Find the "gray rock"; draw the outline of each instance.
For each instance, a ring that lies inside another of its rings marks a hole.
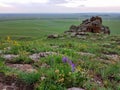
[[[16,90],[16,87],[12,86],[6,86],[8,85],[4,86],[2,90]]]
[[[54,38],[52,39],[57,38],[60,36],[57,34],[51,34],[53,35],[48,35],[47,39],[48,38]]]
[[[85,56],[89,56],[94,57],[95,55],[95,54],[84,52],[78,52],[78,54]]]
[[[7,60],[11,60],[19,56],[20,55],[7,54],[9,55],[3,55],[3,59],[4,58]]]
[[[75,37],[76,36],[76,32],[72,32],[71,35],[71,37]]]
[[[76,35],[77,38],[82,39],[86,39],[88,37],[80,35]]]
[[[66,90],[86,90],[81,88],[71,87],[73,88],[69,88]]]
[[[38,71],[31,66],[33,65],[25,64],[7,64],[7,66],[12,68],[20,70],[26,72],[30,73],[32,72],[36,72]]]
[[[0,54],[4,53],[2,52],[4,51],[0,50]]]
[[[111,55],[104,55],[110,60],[120,60],[120,56],[119,55],[115,55],[113,54]]]
[[[54,52],[39,52],[41,53],[37,53],[30,55],[29,54],[29,58],[30,58],[35,61],[37,61],[41,58],[43,57],[47,57],[49,55],[57,54]]]
[[[102,25],[102,18],[98,16],[94,16],[96,17],[92,17],[89,19],[84,20],[81,24],[77,26],[75,25],[71,25],[68,31],[65,31],[65,33],[68,32],[72,33],[74,32],[78,33],[79,32],[86,32],[97,33],[101,33],[108,34],[109,36],[110,32],[110,31],[109,27],[105,26]],[[72,36],[74,36],[76,35],[72,34]]]
[[[29,59],[30,58],[33,60],[39,60],[40,59],[40,55],[38,54],[31,54],[33,55],[29,55]]]

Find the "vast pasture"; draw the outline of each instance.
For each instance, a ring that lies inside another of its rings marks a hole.
[[[85,36],[77,37],[73,37],[69,34],[62,34],[67,30],[68,30],[71,25],[78,25],[85,19],[69,18],[42,18],[37,19],[14,19],[6,20],[0,19],[0,90],[8,90],[9,88],[12,90],[70,90],[75,87],[81,90],[120,90],[120,18],[103,19],[103,24],[110,27],[111,35],[97,34],[93,33],[93,34],[89,33]],[[46,37],[50,34],[59,34],[59,37],[52,39]]]
[[[18,37],[31,38],[37,38],[42,37],[49,34],[58,33],[62,33],[67,30],[68,30],[71,25],[78,25],[82,22],[82,18],[81,20],[75,19],[40,19],[36,20],[38,19],[34,19],[32,20],[17,20],[1,21],[0,24],[0,37],[3,37],[8,36],[15,37],[20,38]],[[110,27],[111,33],[112,35],[116,34],[120,34],[120,29],[119,31],[120,25],[120,20],[105,20],[103,21],[104,25],[105,25]]]

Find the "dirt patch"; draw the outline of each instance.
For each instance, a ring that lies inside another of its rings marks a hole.
[[[87,56],[94,57],[96,55],[91,53],[85,52],[79,52],[77,53],[83,56]]]
[[[49,55],[53,55],[57,53],[53,52],[39,52],[41,53],[37,53],[30,55],[29,54],[29,58],[30,58],[35,61],[37,61],[41,58],[43,57],[47,57]]]
[[[93,81],[96,82],[99,86],[103,86],[104,84],[103,85],[103,80],[101,75],[98,74],[93,77]]]
[[[119,61],[120,60],[120,56],[116,54],[105,54],[101,56],[100,59],[106,60],[110,60]]]
[[[10,76],[5,76],[5,74],[1,72],[0,73],[0,90],[34,90],[34,85],[28,85],[19,79],[15,76],[14,75]]]
[[[103,81],[103,79],[101,75],[100,74],[96,74],[93,70],[91,70],[87,73],[89,74],[91,78],[91,82],[94,82],[100,86],[104,86]]]
[[[7,64],[9,63],[5,64],[9,67],[20,70],[24,72],[30,73],[32,72],[36,72],[38,71],[31,66],[33,65],[27,64]]]
[[[47,57],[47,56],[57,54],[54,52],[41,52],[39,53],[35,53],[31,55],[28,56],[28,58],[32,59],[34,61],[38,61],[40,58]],[[9,54],[5,54],[7,55],[2,55],[2,57],[7,61],[5,62],[9,62],[18,57],[19,57],[19,55]]]
[[[105,56],[110,60],[110,59],[115,60],[120,60],[120,56],[115,54],[111,54],[110,56],[109,54]]]

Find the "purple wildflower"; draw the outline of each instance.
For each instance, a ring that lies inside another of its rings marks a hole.
[[[63,57],[62,60],[62,62],[66,63],[67,61],[68,63],[68,58],[67,57]]]
[[[70,60],[66,57],[63,57],[62,60],[63,63],[68,63],[71,67],[73,73],[75,70],[75,64]]]
[[[68,60],[68,63],[71,65],[74,63],[70,60]]]
[[[75,70],[75,65],[70,59],[68,62],[72,69],[72,72],[76,71]]]
[[[75,64],[73,63],[71,64],[72,72],[76,71],[75,70]]]

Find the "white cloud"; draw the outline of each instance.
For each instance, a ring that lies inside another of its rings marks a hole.
[[[4,8],[9,7],[15,7],[15,5],[22,4],[20,5],[24,4],[28,4],[35,3],[44,4],[49,2],[49,0],[0,0],[0,7],[6,7]]]
[[[0,7],[14,7],[15,4],[24,4],[37,3],[44,4],[49,2],[49,0],[0,0]]]
[[[0,2],[0,7],[12,7],[12,5],[1,3]]]
[[[78,7],[82,6],[89,7],[115,7],[120,6],[120,0],[113,0],[115,1],[111,0],[66,0],[67,2],[68,3],[56,4],[59,6],[72,7]]]
[[[86,4],[86,6],[91,7],[115,7],[120,6],[120,0],[88,0]]]
[[[0,12],[26,12],[24,13],[29,12],[90,12],[88,11],[95,12],[93,11],[98,12],[104,12],[102,11],[107,12],[108,11],[116,12],[120,12],[120,0],[0,0]]]
[[[0,3],[8,3],[6,4],[15,3],[24,3],[22,4],[27,3],[46,3],[50,1],[48,0],[0,0]]]
[[[57,4],[59,6],[71,7],[75,7],[84,6],[86,2],[86,0],[66,0],[67,3]]]

